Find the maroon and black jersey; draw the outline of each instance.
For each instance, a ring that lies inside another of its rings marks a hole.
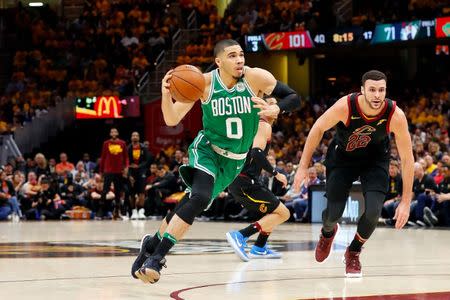
[[[125,142],[119,139],[114,140],[110,139],[103,143],[101,155],[100,166],[100,173],[113,174],[121,174],[125,168],[127,168],[129,164],[129,161],[127,149]]]
[[[336,165],[353,165],[370,164],[374,161],[389,161],[390,155],[390,122],[396,107],[396,102],[386,98],[383,110],[377,116],[369,118],[362,113],[357,100],[360,94],[354,93],[348,95],[347,99],[349,112],[347,120],[345,124],[341,122],[337,124],[336,133],[329,147],[329,151],[335,152],[334,161]]]

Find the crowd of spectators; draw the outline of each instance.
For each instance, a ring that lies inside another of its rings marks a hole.
[[[0,213],[0,218],[10,214],[12,219],[50,219],[67,218],[67,211],[76,206],[82,206],[92,211],[93,219],[97,210],[96,201],[100,196],[103,189],[98,161],[92,162],[86,153],[76,165],[69,163],[66,155],[62,153],[57,164],[53,157],[47,160],[43,154],[37,154],[34,158],[20,159],[7,164],[1,169],[2,181],[11,183],[2,183],[5,195],[0,197],[11,199],[3,202],[3,207],[10,207]],[[450,170],[450,140],[448,135],[450,106],[450,93],[446,88],[430,93],[418,93],[413,97],[408,93],[409,99],[398,98],[398,104],[406,113],[409,122],[415,160],[415,168],[414,197],[411,208],[410,226],[450,226]],[[267,159],[280,172],[285,173],[288,179],[288,186],[284,189],[277,180],[265,172],[261,173],[261,181],[281,199],[291,211],[291,221],[308,222],[308,187],[312,184],[323,184],[326,180],[326,170],[323,164],[328,145],[333,135],[332,131],[326,133],[322,141],[314,154],[308,173],[308,179],[301,188],[300,193],[296,193],[291,189],[296,167],[300,159],[307,134],[315,120],[333,102],[326,104],[322,101],[303,102],[301,110],[288,116],[280,117],[274,126],[271,149]],[[160,218],[179,201],[185,188],[178,174],[178,167],[188,160],[185,143],[179,145],[171,145],[157,153],[152,153],[146,162],[145,203],[139,214],[134,212],[131,203],[137,196],[130,193],[133,183],[128,173],[123,173],[124,192],[120,195],[120,199],[116,200],[113,186],[107,197],[111,201],[119,201],[122,205],[122,215],[135,218]],[[198,218],[206,220],[244,220],[256,218],[254,214],[242,208],[225,190],[208,210]],[[393,224],[392,218],[402,194],[401,171],[397,148],[394,141],[391,146],[390,185],[383,213],[383,224]],[[112,204],[105,214],[97,219],[112,217]]]
[[[146,169],[144,185],[145,189],[145,202],[143,210],[138,214],[133,212],[131,204],[137,194],[132,192],[135,179],[131,177],[128,169],[124,170],[122,178],[123,191],[118,197],[114,192],[115,188],[112,184],[106,194],[105,206],[100,205],[103,190],[104,178],[101,168],[100,160],[92,161],[89,154],[85,153],[79,161],[75,164],[70,161],[66,153],[60,153],[58,164],[55,158],[47,159],[44,154],[38,153],[32,158],[19,158],[10,160],[6,165],[0,168],[0,179],[3,187],[0,193],[0,220],[10,219],[14,221],[25,220],[49,220],[69,219],[73,217],[69,212],[73,210],[89,211],[83,219],[113,219],[113,208],[119,203],[122,210],[120,214],[123,218],[144,219],[149,216],[155,218],[162,218],[175,204],[163,202],[167,196],[174,195],[178,200],[185,187],[178,175],[178,167],[187,160],[182,151],[178,149],[170,159],[163,154],[156,157],[150,155],[144,163]]]
[[[90,97],[103,94],[128,96],[133,94],[137,82],[145,72],[152,69],[155,59],[161,51],[170,47],[171,37],[179,26],[177,17],[170,12],[170,0],[147,1],[131,0],[108,1],[104,0],[91,0],[86,2],[81,15],[71,23],[60,17],[47,5],[39,9],[26,8],[19,2],[18,6],[10,11],[8,18],[8,30],[17,35],[17,50],[13,55],[11,79],[7,85],[4,94],[0,96],[0,132],[12,131],[30,121],[35,117],[47,112],[49,106],[53,106],[65,97]]]
[[[445,0],[432,1],[434,0],[403,0],[369,1],[353,1],[353,15],[351,21],[342,25],[360,25],[364,27],[371,28],[377,23],[385,23],[416,20],[429,20],[440,16],[447,15],[450,11],[450,4]]]
[[[380,1],[352,1],[351,18],[342,22],[336,15],[336,1],[300,0],[289,1],[285,0],[277,0],[273,1],[263,0],[231,1],[222,17],[218,13],[214,1],[210,0],[204,1],[181,1],[182,8],[188,11],[194,10],[196,14],[197,25],[199,29],[199,35],[185,49],[177,58],[177,64],[192,64],[205,67],[211,64],[213,47],[216,41],[227,38],[235,39],[242,42],[245,35],[254,35],[275,32],[302,31],[309,30],[312,36],[319,32],[323,33],[338,27],[346,27],[356,25],[372,30],[377,23],[382,23],[420,19],[430,19],[450,13],[450,6],[447,1],[410,0]]]
[[[79,97],[104,93],[122,95],[131,93],[137,78],[150,68],[158,52],[170,46],[170,36],[179,28],[178,19],[168,11],[169,1],[100,0],[87,1],[80,17],[70,24],[59,18],[47,7],[39,12],[28,10],[19,5],[13,13],[19,48],[14,55],[12,78],[0,100],[0,133],[30,121],[66,96]],[[87,154],[75,165],[69,163],[66,154],[61,154],[59,163],[53,158],[47,159],[40,153],[33,157],[12,161],[0,169],[3,191],[0,195],[0,218],[23,219],[54,219],[69,218],[67,212],[76,207],[84,207],[92,212],[92,218],[112,218],[112,205],[100,214],[97,200],[101,198],[103,180],[98,162],[91,162]],[[447,88],[432,91],[410,90],[395,98],[408,117],[416,164],[414,191],[415,195],[411,210],[410,224],[416,226],[449,225],[450,153],[449,122],[450,95]],[[178,64],[186,63],[205,66],[211,63],[213,46],[217,40],[267,32],[297,30],[323,30],[320,26],[336,26],[334,17],[330,17],[331,7],[327,1],[235,1],[229,7],[223,17],[219,16],[214,1],[179,1],[183,12],[195,10],[199,36],[177,59]],[[263,172],[261,179],[292,211],[291,221],[308,222],[308,187],[312,184],[320,184],[326,181],[326,172],[323,162],[333,132],[327,132],[313,156],[307,179],[299,194],[289,189],[308,133],[314,122],[336,99],[320,99],[316,97],[302,103],[301,111],[280,118],[274,126],[272,145],[268,158],[272,165],[288,176],[289,184],[284,190],[275,179]],[[113,185],[105,198],[122,204],[122,215],[133,218],[162,217],[180,198],[184,188],[178,174],[178,166],[187,160],[185,147],[171,145],[146,162],[145,205],[137,214],[133,210],[132,180],[127,172],[123,173],[124,193],[115,196]],[[373,7],[362,1],[355,1],[353,24],[366,21],[381,22],[406,18],[423,17],[445,11],[444,1],[438,1],[427,7],[428,1],[399,1],[386,1],[389,14],[375,15]],[[205,219],[246,219],[256,217],[240,207],[225,190],[210,209],[201,216]],[[401,195],[401,187],[398,151],[393,143],[391,155],[392,161],[390,170],[391,180],[390,189],[383,212],[383,223],[391,224],[394,210]]]
[[[102,94],[119,95],[123,96],[133,94],[137,81],[146,71],[151,69],[158,54],[171,46],[171,36],[180,28],[179,19],[170,9],[172,0],[147,1],[133,0],[108,1],[104,0],[88,0],[79,17],[71,23],[60,17],[47,5],[39,9],[26,8],[20,3],[6,15],[6,28],[17,36],[16,49],[12,62],[12,74],[4,92],[0,97],[0,133],[12,131],[42,114],[65,97],[90,97]],[[177,58],[177,64],[191,64],[205,67],[211,64],[213,46],[216,41],[226,38],[238,39],[247,34],[297,30],[324,31],[338,25],[330,1],[292,1],[280,0],[232,1],[222,17],[218,13],[214,0],[194,1],[185,0],[178,2],[184,18],[194,9],[199,33]],[[373,2],[353,1],[353,17],[349,25],[393,21],[403,19],[423,18],[444,14],[450,10],[445,1],[407,0]]]

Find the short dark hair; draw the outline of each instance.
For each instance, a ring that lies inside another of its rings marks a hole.
[[[119,132],[117,128],[115,127],[111,127],[110,130],[109,134],[111,135],[111,133],[114,129],[117,133],[118,136],[119,134]]]
[[[241,45],[238,42],[232,39],[227,39],[217,42],[214,48],[214,57],[216,57],[221,53],[223,52],[226,47],[237,45]]]
[[[367,80],[374,80],[376,81],[381,80],[385,80],[387,83],[387,78],[385,74],[383,72],[376,70],[371,70],[363,74],[361,82],[363,87]]]

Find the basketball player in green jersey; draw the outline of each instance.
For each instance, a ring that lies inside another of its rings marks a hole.
[[[195,217],[208,207],[213,199],[231,183],[240,172],[257,131],[260,116],[275,117],[281,112],[289,112],[299,107],[300,101],[296,92],[284,84],[276,80],[270,72],[259,68],[252,68],[245,66],[244,52],[235,40],[222,40],[216,44],[214,50],[215,62],[219,68],[204,74],[206,84],[202,98],[201,96],[204,129],[200,131],[189,148],[189,164],[180,167],[180,175],[191,191],[180,202],[176,209],[165,217],[157,233],[153,236],[147,235],[142,238],[140,252],[132,266],[131,274],[145,283],[156,283],[160,277],[160,272],[166,261],[165,256],[169,251],[183,236],[192,224]],[[161,106],[165,122],[170,126],[176,126],[194,105],[194,103],[173,102],[169,89],[170,85],[168,81],[171,77],[170,70],[162,80],[162,97]],[[264,95],[271,95],[279,99],[277,104],[270,104],[261,99]]]
[[[376,70],[367,71],[362,77],[361,93],[353,93],[341,98],[332,106],[315,122],[308,135],[294,181],[294,190],[299,191],[301,182],[305,179],[312,155],[326,130],[336,126],[336,133],[328,147],[325,162],[327,176],[326,185],[327,208],[322,213],[323,225],[315,253],[316,262],[322,263],[329,257],[334,239],[339,229],[338,221],[343,214],[351,186],[355,180],[360,179],[365,201],[364,213],[358,221],[358,227],[354,238],[344,254],[344,259],[346,266],[346,277],[362,277],[362,272],[359,257],[363,245],[375,230],[388,189],[389,179],[388,171],[390,158],[390,134],[393,133],[401,160],[402,169],[403,189],[402,199],[395,213],[396,229],[402,228],[408,220],[412,195],[414,168],[414,160],[407,120],[403,111],[391,100],[386,97],[387,78],[385,74]]]

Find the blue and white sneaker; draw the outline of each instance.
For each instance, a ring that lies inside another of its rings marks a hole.
[[[246,240],[243,236],[239,231],[231,231],[226,233],[227,240],[230,245],[233,249],[234,251],[239,257],[242,261],[247,262],[249,261],[249,257],[248,257],[246,252],[245,251],[246,244]]]
[[[280,252],[274,251],[267,247],[267,245],[263,247],[262,248],[254,245],[255,246],[252,246],[251,250],[248,255],[249,258],[254,259],[280,259],[282,256]]]

